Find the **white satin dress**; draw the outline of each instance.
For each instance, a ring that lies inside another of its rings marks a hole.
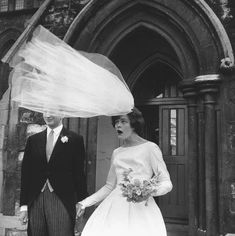
[[[128,202],[122,195],[119,184],[123,179],[123,172],[131,168],[133,171],[132,176],[141,180],[147,180],[152,179],[153,175],[158,176],[159,183],[156,196],[163,195],[172,190],[172,185],[168,171],[162,157],[161,149],[154,143],[149,141],[139,145],[130,147],[120,147],[114,150],[111,165],[105,186],[81,202],[84,207],[91,206],[99,202],[101,202],[88,220],[82,232],[82,236],[162,236],[166,236],[166,230],[162,215],[159,208],[151,196],[146,207],[145,202],[137,203]]]

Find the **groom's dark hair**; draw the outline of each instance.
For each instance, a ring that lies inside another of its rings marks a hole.
[[[130,121],[130,125],[139,136],[143,136],[144,126],[145,124],[143,116],[141,112],[135,107],[134,107],[131,112],[127,114],[128,117]],[[121,116],[113,116],[112,119],[112,124],[114,128],[115,126],[115,124],[118,119],[120,119]]]

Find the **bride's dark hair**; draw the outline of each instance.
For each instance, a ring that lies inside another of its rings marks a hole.
[[[128,117],[130,121],[130,125],[139,136],[143,136],[144,127],[145,123],[142,113],[135,107],[134,107],[131,112],[127,114]],[[120,119],[121,116],[114,116],[110,119],[112,119],[112,124],[114,128],[115,126],[115,124],[118,119]]]

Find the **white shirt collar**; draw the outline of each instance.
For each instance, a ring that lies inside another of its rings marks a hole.
[[[57,127],[53,129],[54,133],[55,136],[59,135],[62,130],[63,126],[62,124]],[[50,133],[52,129],[48,126],[47,127],[47,135]]]

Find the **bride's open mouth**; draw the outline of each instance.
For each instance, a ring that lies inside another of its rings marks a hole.
[[[118,135],[124,134],[123,133],[123,131],[119,130],[117,130]]]

